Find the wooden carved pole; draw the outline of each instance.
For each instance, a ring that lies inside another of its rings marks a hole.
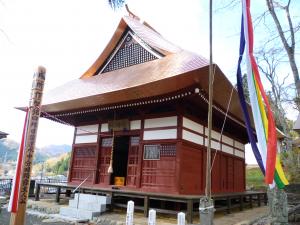
[[[30,179],[32,167],[32,163],[34,154],[36,138],[37,131],[40,114],[40,108],[41,104],[44,85],[46,69],[40,66],[35,73],[33,79],[31,94],[29,104],[28,125],[26,134],[25,139],[24,153],[22,165],[21,177],[19,193],[18,205],[18,209],[16,213],[11,213],[10,225],[25,225],[26,208],[30,183]]]

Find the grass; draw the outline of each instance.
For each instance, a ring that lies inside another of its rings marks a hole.
[[[246,186],[251,189],[255,190],[259,190],[264,189],[267,187],[264,182],[264,178],[262,172],[261,173],[260,168],[256,167],[258,168],[247,168],[246,171]]]

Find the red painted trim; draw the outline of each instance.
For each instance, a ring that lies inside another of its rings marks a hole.
[[[165,144],[174,143],[174,144],[178,142],[180,140],[174,139],[164,139],[160,140],[144,140],[140,142],[143,144]]]
[[[126,131],[115,131],[115,136],[138,136],[140,134],[141,130],[130,130]],[[101,137],[112,137],[112,132],[100,132],[99,135]]]
[[[144,127],[144,119],[142,119],[141,122],[141,128],[140,137],[139,152],[138,159],[137,176],[137,186],[135,187],[140,188],[141,188],[142,171],[143,155],[143,145],[144,145],[142,140],[143,140],[144,131],[143,133]]]
[[[99,126],[100,124],[99,125],[99,120],[94,120],[87,122],[83,122],[76,124],[76,127],[81,126],[97,125]]]
[[[86,133],[76,134],[76,136],[85,136],[94,135],[98,135],[98,132],[88,132],[90,133]]]
[[[185,117],[190,120],[201,125],[205,127],[206,125],[207,127],[207,122],[204,120],[189,114],[188,114],[185,112],[183,116],[184,117]]]
[[[166,126],[164,127],[159,127],[149,128],[145,128],[142,130],[147,131],[152,131],[161,130],[176,129],[177,131],[178,126]]]
[[[183,127],[183,130],[190,132],[203,137],[205,138],[206,136],[205,135],[198,132],[185,127]]]
[[[222,142],[222,145],[225,145],[234,149],[234,146],[230,145],[226,143]]]
[[[100,159],[99,161],[100,155],[100,151],[101,147],[100,142],[101,144],[101,138],[99,134],[97,138],[96,156],[96,166],[95,170],[96,169],[94,178],[94,182],[92,183],[96,184],[99,179],[99,167],[100,165],[99,166]],[[100,133],[101,126],[99,124],[98,129],[98,134]]]
[[[176,111],[170,111],[172,112],[167,112],[155,113],[145,114],[143,118],[144,120],[149,119],[154,119],[158,118],[157,119],[166,117],[170,117],[177,116]]]

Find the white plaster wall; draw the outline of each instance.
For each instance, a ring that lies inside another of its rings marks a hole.
[[[277,152],[280,153],[281,151],[281,143],[278,139],[277,141]]]
[[[170,139],[176,139],[177,137],[177,129],[165,129],[163,130],[158,130],[144,131],[144,140],[153,140]]]
[[[92,133],[98,133],[99,124],[94,124],[94,125],[78,126],[77,129],[77,134]]]
[[[211,148],[218,150],[220,150],[220,143],[216,141],[212,140],[211,141]],[[208,138],[205,138],[205,146],[208,146]]]
[[[235,155],[239,157],[244,158],[245,156],[244,157],[244,152],[236,150],[235,151]]]
[[[156,118],[150,119],[145,119],[144,128],[151,128],[164,127],[173,126],[177,126],[177,116],[173,116],[169,117]]]
[[[227,135],[222,135],[222,142],[229,144],[229,145],[233,146],[233,139],[226,136]]]
[[[130,121],[130,129],[133,130],[141,129],[141,120],[132,120],[134,121]]]
[[[222,145],[222,151],[230,154],[233,154],[233,148],[226,145]]]
[[[108,123],[103,123],[102,125],[101,123],[101,127],[100,131],[103,132],[108,132],[109,131],[108,128]]]
[[[86,143],[96,143],[97,141],[97,139],[98,135],[82,135],[80,136],[76,136],[75,140],[75,144]]]
[[[200,145],[203,145],[203,139],[205,139],[201,136],[185,130],[183,130],[182,137],[185,140],[187,140]]]
[[[219,132],[212,130],[211,133],[212,138],[217,139],[215,140],[220,140],[221,134]],[[209,128],[205,127],[205,135],[208,136],[208,129]]]
[[[191,120],[185,117],[183,117],[183,127],[185,127],[189,129],[197,132],[203,134],[203,127],[202,125]]]
[[[237,141],[234,142],[235,147],[237,147],[237,148],[245,151],[245,145]]]

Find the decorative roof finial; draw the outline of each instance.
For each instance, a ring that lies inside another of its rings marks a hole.
[[[125,4],[125,7],[130,17],[134,18],[135,19],[140,20],[140,18],[134,14],[129,10],[128,4]]]

